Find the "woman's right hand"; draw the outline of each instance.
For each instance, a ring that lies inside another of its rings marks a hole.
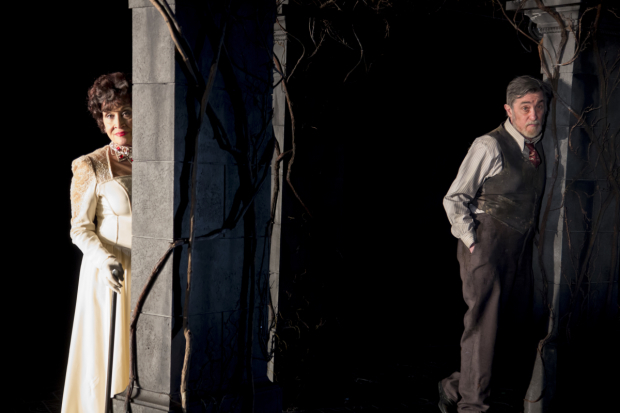
[[[124,270],[122,264],[115,258],[110,257],[105,261],[101,270],[103,276],[108,287],[115,292],[120,294],[122,286],[121,282],[124,281],[124,276],[123,278]]]

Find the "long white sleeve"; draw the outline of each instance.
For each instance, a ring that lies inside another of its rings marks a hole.
[[[95,232],[95,226],[94,221],[97,204],[97,197],[96,190],[97,182],[92,164],[87,156],[83,156],[72,162],[73,177],[71,183],[71,204],[72,214],[70,235],[74,244],[78,246],[84,255],[84,259],[90,260],[99,269],[105,260],[110,257],[114,257],[103,245]]]
[[[451,231],[454,236],[462,240],[468,248],[476,242],[473,221],[470,212],[470,203],[475,197],[480,187],[486,179],[499,173],[502,169],[501,151],[496,140],[490,136],[486,135],[476,139],[471,146],[459,169],[457,176],[444,198],[443,204],[452,227]]]

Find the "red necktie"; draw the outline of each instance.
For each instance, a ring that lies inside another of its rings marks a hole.
[[[528,148],[530,152],[529,153],[529,159],[532,164],[537,168],[540,164],[540,158],[533,144],[532,143],[528,143],[526,142],[525,144]]]

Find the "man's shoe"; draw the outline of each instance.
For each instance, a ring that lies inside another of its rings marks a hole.
[[[438,403],[439,408],[442,413],[457,413],[457,402],[450,399],[445,393],[440,380],[438,384],[439,396],[439,405]]]

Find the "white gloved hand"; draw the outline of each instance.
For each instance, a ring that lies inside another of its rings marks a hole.
[[[107,286],[115,292],[120,294],[122,286],[121,282],[124,281],[124,270],[122,265],[116,258],[110,257],[104,261],[103,265],[100,272],[103,276]]]

